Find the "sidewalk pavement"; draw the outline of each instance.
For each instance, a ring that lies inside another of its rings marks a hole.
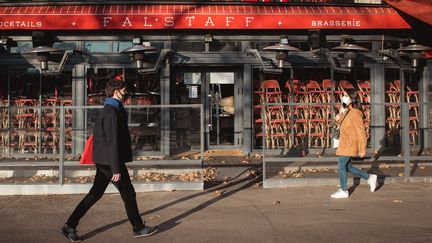
[[[149,226],[159,225],[159,232],[155,235],[138,239],[134,238],[119,194],[106,194],[85,216],[78,227],[78,233],[84,236],[86,242],[206,242],[363,242],[432,242],[432,185],[420,183],[402,183],[381,186],[378,191],[371,193],[366,185],[356,186],[349,199],[333,199],[329,196],[338,188],[329,186],[313,187],[295,187],[280,189],[262,189],[259,178],[243,178],[213,187],[204,191],[185,191],[137,193],[138,208]],[[61,226],[84,195],[50,195],[46,196],[0,196],[0,242],[10,243],[19,242],[69,242],[60,232]]]

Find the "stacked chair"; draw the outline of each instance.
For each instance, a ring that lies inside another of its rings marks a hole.
[[[256,108],[262,108],[261,118],[256,120],[256,126],[260,126],[260,124],[262,128],[264,122],[265,130],[260,133],[256,134],[257,137],[265,137],[266,148],[290,147],[289,136],[289,125],[286,112],[283,105],[279,104],[283,102],[283,95],[277,80],[265,80],[261,85],[260,90],[254,93],[259,95],[260,104]],[[267,105],[263,107],[263,104],[267,104]],[[270,104],[275,102],[275,105]]]
[[[362,104],[361,107],[364,117],[364,119],[363,119],[366,131],[366,136],[369,141],[370,137],[370,131],[371,111],[371,107],[370,103],[371,99],[371,88],[370,81],[366,80],[367,81],[358,80],[357,83],[358,89],[358,94],[360,98]]]
[[[40,124],[40,110],[35,108],[39,105],[37,99],[22,98],[18,98],[12,101],[12,102],[16,108],[11,110],[11,114],[12,130],[10,133],[10,142],[9,146],[14,149],[16,149],[23,153],[28,150],[37,153],[38,151],[38,145],[41,141]]]
[[[264,138],[267,148],[285,148],[298,147],[319,148],[323,149],[331,146],[331,126],[332,122],[331,105],[331,85],[332,83],[330,79],[324,79],[321,83],[312,79],[305,82],[298,80],[288,80],[285,84],[285,92],[281,91],[278,80],[264,80],[260,86],[260,89],[254,92],[256,96],[257,103],[254,107],[258,115],[255,121],[255,127],[260,128],[265,122],[265,131],[255,132],[256,136]],[[368,137],[370,132],[370,81],[358,81],[357,87],[345,80],[340,80],[333,88],[335,96],[335,112],[338,113],[342,106],[341,101],[345,89],[356,89],[361,97],[362,105],[362,111],[364,112],[366,129]],[[296,103],[293,105],[283,106],[278,104],[272,105],[270,103],[285,103],[283,102]],[[264,102],[268,105],[263,108]],[[309,105],[301,103],[310,103]],[[290,139],[294,136],[294,140]]]
[[[390,103],[386,105],[386,117],[387,137],[389,145],[394,144],[401,143],[395,138],[399,136],[399,130],[401,127],[401,109],[400,105],[401,99],[401,84],[400,80],[395,80],[392,82],[386,82],[386,101]],[[419,91],[413,90],[413,88],[406,84],[405,89],[405,96],[402,98],[409,103],[409,124],[410,144],[417,145],[418,132],[419,116]]]

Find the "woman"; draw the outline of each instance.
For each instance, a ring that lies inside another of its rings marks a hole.
[[[359,108],[360,104],[357,92],[353,89],[347,89],[342,98],[342,102],[346,108],[343,113],[338,115],[336,118],[340,123],[340,130],[339,145],[336,153],[339,157],[338,163],[340,184],[340,189],[331,195],[332,198],[348,198],[349,194],[347,190],[347,171],[348,171],[366,180],[370,186],[371,192],[375,191],[377,183],[377,175],[367,173],[357,168],[352,165],[352,157],[358,156],[360,157],[364,157],[366,152],[366,137],[365,128],[363,122],[363,115]]]

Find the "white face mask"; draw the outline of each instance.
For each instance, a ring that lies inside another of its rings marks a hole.
[[[349,105],[351,102],[350,98],[347,96],[343,96],[342,99],[342,103],[347,104],[345,105]]]

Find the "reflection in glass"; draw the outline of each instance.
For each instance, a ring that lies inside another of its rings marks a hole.
[[[111,52],[111,49],[110,42],[106,41],[86,41],[84,44],[86,53],[87,52],[92,52],[90,53],[97,52]]]

